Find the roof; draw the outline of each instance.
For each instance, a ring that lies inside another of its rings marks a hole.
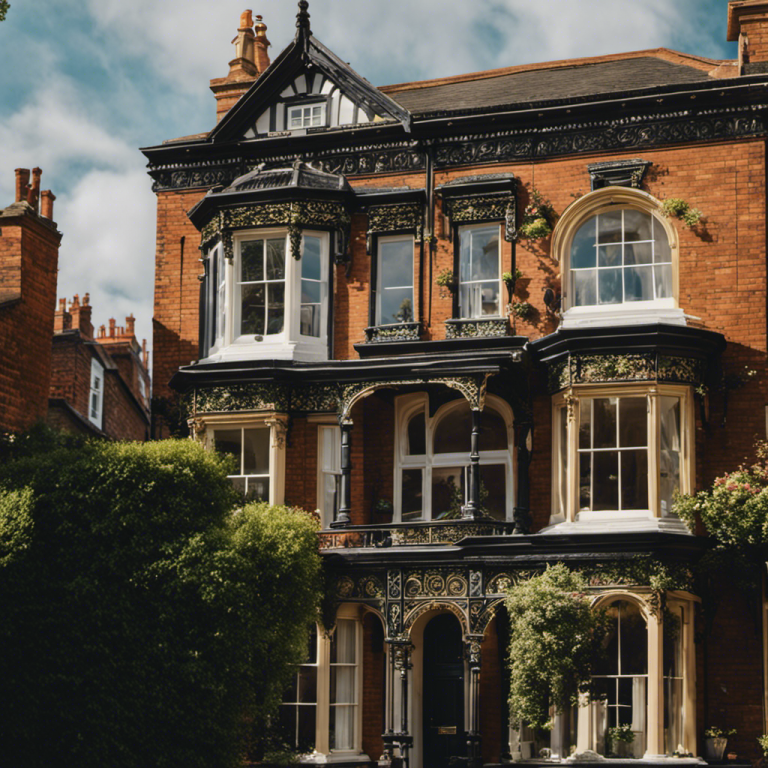
[[[413,114],[477,109],[532,102],[549,101],[694,83],[714,80],[710,74],[724,62],[686,56],[662,49],[612,56],[530,65],[488,71],[437,80],[386,86],[380,88]]]

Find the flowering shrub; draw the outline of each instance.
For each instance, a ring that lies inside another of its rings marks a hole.
[[[525,207],[520,233],[525,237],[531,240],[543,239],[550,235],[557,217],[551,203],[534,187],[531,192],[531,202]]]
[[[723,544],[729,546],[758,545],[768,543],[768,444],[760,441],[757,445],[758,461],[750,466],[741,466],[735,471],[716,478],[712,488],[695,494],[678,496],[673,509],[692,531],[698,513],[709,534]]]

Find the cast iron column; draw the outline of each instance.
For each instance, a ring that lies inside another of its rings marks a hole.
[[[401,685],[400,718],[400,730],[394,734],[394,742],[398,744],[403,768],[409,768],[409,752],[413,739],[409,732],[408,723],[408,682],[409,672],[412,667],[411,656],[412,646],[408,638],[393,640],[395,659],[394,667],[399,672]]]
[[[529,534],[531,525],[530,506],[530,488],[529,471],[532,455],[532,424],[528,422],[515,423],[515,440],[517,448],[517,503],[514,509],[514,534]]]
[[[480,506],[479,442],[481,412],[478,410],[472,410],[472,423],[469,472],[467,500],[467,504],[462,509],[462,518],[473,520],[482,517]]]
[[[465,636],[467,657],[469,662],[469,728],[467,732],[467,754],[470,768],[482,765],[480,719],[480,689],[481,651],[482,635],[477,634]]]
[[[385,712],[384,733],[382,734],[383,752],[379,760],[379,766],[391,765],[394,757],[394,695],[396,678],[395,661],[395,649],[391,637],[385,640],[388,646],[386,682],[385,689]]]
[[[341,528],[349,526],[351,522],[351,472],[352,468],[351,455],[351,435],[352,423],[348,421],[340,421],[341,441],[341,497],[337,517],[330,525],[331,528]]]

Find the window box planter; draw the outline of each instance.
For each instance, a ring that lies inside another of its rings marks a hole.
[[[410,341],[419,341],[421,332],[420,323],[417,322],[413,323],[399,323],[376,326],[372,326],[365,329],[366,339],[366,343],[376,343]]]
[[[477,318],[475,319],[450,319],[445,321],[446,333],[446,339],[484,337],[495,337],[508,335],[509,327],[507,318]]]

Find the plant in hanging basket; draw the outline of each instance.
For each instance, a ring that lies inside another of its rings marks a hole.
[[[525,207],[522,224],[519,230],[522,236],[530,240],[544,239],[550,235],[553,229],[557,216],[550,202],[534,187],[531,192],[531,202]]]
[[[525,301],[518,302],[514,302],[509,305],[510,314],[520,319],[526,319],[532,316],[534,309],[533,305]]]

